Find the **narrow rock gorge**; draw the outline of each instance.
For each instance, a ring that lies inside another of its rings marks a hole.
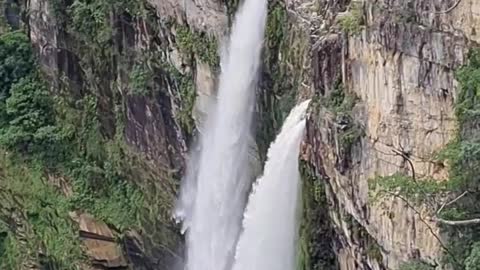
[[[197,151],[195,147],[210,105],[215,102],[219,75],[224,65],[221,61],[235,13],[243,0],[0,0],[0,269],[166,269],[185,269],[185,239],[172,216],[190,153]],[[306,130],[298,160],[302,179],[302,214],[299,221],[298,258],[297,268],[303,270],[377,270],[480,269],[480,85],[480,2],[476,0],[270,0],[255,107],[250,159],[258,176],[267,158],[267,151],[291,109],[304,100],[311,99]]]

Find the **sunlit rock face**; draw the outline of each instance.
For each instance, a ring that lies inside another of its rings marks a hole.
[[[284,36],[289,46],[278,53],[277,68],[297,70],[300,75],[289,89],[295,97],[325,96],[335,90],[336,83],[341,81],[347,92],[358,97],[352,112],[353,120],[364,132],[346,153],[339,145],[339,135],[346,124],[324,108],[309,117],[303,156],[316,166],[318,176],[325,180],[329,216],[333,233],[332,249],[339,264],[330,269],[350,270],[359,269],[396,269],[402,261],[418,258],[433,264],[438,263],[443,252],[436,236],[440,229],[428,219],[422,219],[399,199],[389,198],[373,204],[369,197],[368,180],[377,175],[389,175],[396,172],[411,174],[411,169],[403,157],[393,154],[392,149],[408,152],[417,174],[443,181],[448,177],[444,166],[427,161],[429,156],[443,147],[453,136],[456,125],[453,113],[453,103],[458,87],[453,70],[466,62],[466,54],[474,42],[480,42],[480,2],[476,0],[412,0],[366,0],[360,1],[338,0],[312,1],[286,0],[281,2],[287,11],[288,35]],[[154,194],[167,194],[164,221],[147,218],[144,235],[132,230],[125,235],[126,259],[140,269],[168,269],[173,262],[181,261],[182,241],[169,215],[176,195],[175,188],[166,179],[181,178],[185,170],[185,158],[189,150],[185,134],[180,130],[175,116],[177,104],[182,102],[175,94],[175,83],[171,81],[155,84],[156,94],[149,96],[128,96],[128,76],[116,66],[109,75],[102,78],[99,113],[105,135],[112,138],[115,133],[112,93],[117,91],[126,97],[125,141],[137,152],[148,158],[145,174],[155,175],[155,180],[147,183]],[[192,74],[197,96],[192,114],[199,133],[207,115],[208,108],[215,100],[219,68],[201,62],[199,56],[184,55],[175,44],[176,33],[171,24],[156,23],[154,29],[147,28],[144,21],[115,20],[118,22],[114,48],[132,51],[138,56],[142,50],[157,53],[182,74]],[[55,85],[66,78],[72,96],[78,97],[83,94],[83,87],[89,80],[80,65],[81,56],[71,49],[77,45],[62,31],[46,0],[30,0],[28,22],[30,38],[37,52],[42,69]],[[225,42],[231,20],[224,0],[147,0],[161,21],[176,23],[215,38],[220,44]],[[335,19],[344,16],[351,1],[360,5],[365,22],[360,32],[354,35],[343,34]],[[251,157],[257,167],[256,176],[261,170],[256,144],[249,142]],[[175,254],[163,247],[163,235],[171,236]],[[420,213],[428,217],[428,207],[419,207]],[[367,252],[371,246],[377,246],[379,252]],[[267,88],[266,95],[275,95]]]
[[[228,28],[228,19],[225,1],[215,0],[188,0],[184,1],[170,0],[148,0],[156,9],[160,16],[167,16],[175,20],[179,23],[191,25],[189,26],[198,31],[206,32],[219,38],[222,38]]]
[[[314,77],[316,90],[323,95],[333,90],[332,83],[341,80],[348,92],[355,95],[358,100],[351,114],[364,133],[345,154],[340,148],[339,135],[342,131],[342,123],[326,110],[310,119],[307,139],[313,147],[312,158],[327,179],[327,194],[332,205],[330,212],[338,235],[337,253],[341,269],[397,269],[402,262],[414,259],[421,259],[434,265],[439,263],[443,250],[438,238],[439,227],[427,217],[432,214],[427,205],[418,207],[419,214],[399,199],[393,197],[374,203],[369,196],[368,180],[374,177],[399,173],[412,174],[409,163],[392,150],[402,151],[408,154],[417,175],[444,181],[448,176],[445,168],[440,164],[428,162],[428,158],[441,149],[453,138],[456,127],[453,105],[458,86],[454,76],[455,69],[465,63],[470,44],[479,38],[472,29],[478,28],[478,10],[480,6],[476,1],[462,1],[454,8],[450,9],[457,1],[419,1],[361,1],[366,26],[357,34],[347,36],[329,35],[320,41],[314,51],[315,73]],[[379,247],[379,255],[365,250],[374,245]],[[358,230],[370,236],[359,236]],[[355,220],[353,227],[350,219]]]

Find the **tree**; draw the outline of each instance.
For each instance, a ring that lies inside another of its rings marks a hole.
[[[5,118],[8,124],[0,128],[0,143],[9,149],[27,153],[35,152],[34,150],[40,147],[46,147],[59,140],[58,135],[55,125],[54,111],[52,106],[53,102],[44,84],[40,82],[37,78],[30,76],[21,79],[11,87],[10,96],[6,101],[5,108],[6,113]]]
[[[31,46],[28,37],[23,33],[16,31],[4,34],[0,36],[0,102],[4,102],[9,96],[9,92],[12,85],[16,83],[22,78],[31,74],[34,72],[34,60]]]

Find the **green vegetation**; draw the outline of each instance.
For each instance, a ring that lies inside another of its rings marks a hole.
[[[236,12],[237,11],[240,4],[241,0],[224,0],[225,4],[227,8],[227,16],[228,14],[230,24],[232,23],[234,16]]]
[[[468,190],[467,194],[443,211],[442,218],[456,220],[466,220],[480,217],[478,213],[478,202],[480,198],[480,176],[477,171],[480,166],[480,59],[480,49],[475,49],[470,53],[468,64],[460,68],[456,74],[460,87],[455,106],[458,123],[458,132],[456,137],[438,156],[439,161],[446,162],[449,168],[450,184],[450,190],[458,194]],[[453,255],[446,254],[444,258],[445,263],[456,269],[478,269],[471,264],[478,259],[478,243],[480,239],[480,232],[477,225],[470,225],[461,227],[443,226],[443,231],[449,239],[448,247]]]
[[[74,189],[74,194],[71,199],[76,208],[86,210],[120,231],[139,225],[138,213],[141,209],[143,200],[139,190],[128,181],[133,177],[128,170],[130,167],[128,163],[128,153],[119,136],[112,141],[104,138],[100,131],[100,124],[97,115],[97,100],[91,96],[87,96],[82,100],[83,106],[80,111],[71,111],[70,114],[76,114],[79,118],[72,123],[82,123],[78,127],[62,122],[63,134],[74,134],[63,143],[67,145],[64,155],[69,159],[57,160],[56,169],[70,179]]]
[[[59,138],[57,129],[54,125],[54,113],[52,105],[53,100],[49,95],[45,85],[35,78],[29,77],[25,77],[11,87],[10,92],[10,97],[6,100],[5,105],[6,110],[1,118],[5,119],[6,124],[0,128],[0,144],[9,150],[25,154],[42,155],[46,158],[51,152],[45,150],[50,149],[50,146],[55,146],[61,138]]]
[[[154,75],[152,71],[144,64],[136,64],[133,68],[130,74],[130,84],[131,94],[138,95],[146,95],[152,92],[152,86]]]
[[[196,96],[192,74],[181,74],[169,65],[163,57],[157,54],[152,56],[148,50],[136,52],[131,48],[123,48],[119,51],[114,45],[119,34],[128,34],[128,28],[133,26],[135,20],[144,20],[148,27],[149,31],[158,31],[158,25],[162,23],[155,16],[144,1],[132,1],[128,0],[114,1],[98,1],[76,0],[73,4],[67,7],[62,7],[62,3],[56,3],[53,8],[58,12],[57,17],[66,17],[68,21],[65,25],[66,31],[77,39],[75,51],[80,56],[82,68],[86,73],[89,91],[103,98],[115,95],[116,105],[121,105],[123,97],[112,91],[113,86],[106,87],[103,83],[112,76],[113,65],[117,67],[127,74],[129,94],[143,96],[152,96],[161,94],[165,81],[176,86],[176,92],[179,110],[175,112],[176,119],[186,134],[192,134],[195,126],[191,115]],[[175,25],[176,32],[175,41],[182,53],[193,58],[195,56],[215,69],[219,66],[219,58],[216,40],[203,33],[198,33],[183,25]],[[113,23],[111,19],[112,13],[121,14],[118,22]],[[113,112],[101,112],[101,117],[105,117]],[[128,61],[129,58],[138,59],[144,59],[141,61]],[[164,46],[164,44],[155,44],[155,46]]]
[[[33,73],[34,73],[34,61],[31,47],[27,36],[18,31],[13,32],[9,32],[0,36],[0,77],[2,78],[0,82],[0,100],[3,104],[9,96],[9,92],[12,85],[16,83],[21,79]]]
[[[349,11],[344,15],[338,19],[338,23],[341,29],[341,30],[350,35],[356,35],[360,33],[364,24],[364,20],[363,9],[361,5],[353,5],[353,3],[350,7]]]
[[[219,65],[219,60],[218,47],[215,39],[209,37],[204,33],[199,33],[192,30],[187,26],[177,25],[176,32],[176,42],[180,49],[184,54],[193,56],[194,54],[198,56],[200,60],[208,64],[213,68],[217,68]]]
[[[334,232],[328,215],[327,200],[325,193],[325,189],[323,180],[318,178],[315,174],[314,168],[305,161],[300,161],[300,170],[302,178],[303,188],[302,198],[303,202],[303,217],[300,226],[299,255],[297,269],[302,270],[331,270],[336,269],[337,262],[332,244]]]
[[[19,249],[18,244],[13,234],[5,230],[0,233],[0,256],[2,256],[2,261],[0,261],[0,267],[7,269],[15,269],[18,265],[21,257],[21,252]]]
[[[184,76],[179,80],[180,82],[179,86],[180,92],[180,99],[182,102],[181,109],[177,112],[176,117],[182,128],[184,130],[189,134],[193,134],[195,127],[195,122],[193,118],[193,111],[195,103],[196,97],[196,92],[194,88],[194,82],[190,77]]]
[[[456,74],[457,79],[460,84],[460,91],[457,97],[455,108],[459,126],[459,130],[457,136],[439,155],[439,160],[443,161],[447,161],[450,168],[450,174],[451,180],[459,190],[478,190],[480,187],[480,176],[477,171],[480,166],[480,130],[479,126],[480,122],[480,50],[475,50],[470,53],[469,64],[459,69]]]
[[[420,203],[432,198],[438,194],[447,191],[447,184],[433,180],[424,179],[414,180],[412,177],[397,173],[389,176],[379,176],[369,180],[369,189],[372,191],[370,195],[374,195],[374,199],[384,196],[391,196],[391,194],[397,194],[407,199]]]
[[[477,242],[472,245],[472,249],[469,256],[465,261],[465,269],[468,270],[480,270],[480,242]]]
[[[171,65],[167,63],[162,62],[160,63],[154,63],[158,68],[169,75],[170,80],[177,90],[176,92],[178,101],[177,104],[178,108],[175,112],[175,119],[187,136],[192,135],[196,127],[195,122],[193,118],[193,111],[197,94],[194,83],[193,77],[191,73],[182,74]]]
[[[344,221],[348,227],[348,229],[351,233],[350,237],[356,241],[358,241],[358,245],[362,247],[366,247],[367,248],[362,250],[362,255],[376,261],[381,265],[383,265],[383,258],[382,247],[378,243],[375,238],[373,238],[367,230],[351,215],[343,210],[339,210],[337,211],[343,214],[338,217],[342,217]]]
[[[257,121],[258,125],[256,137],[258,142],[259,152],[262,160],[266,159],[266,154],[269,144],[274,138],[281,127],[283,121],[295,104],[297,95],[299,91],[301,84],[303,70],[303,59],[307,46],[304,42],[309,39],[301,31],[297,31],[296,26],[288,21],[287,11],[284,5],[281,1],[270,1],[269,12],[267,19],[263,70],[260,93],[257,100]]]
[[[443,208],[438,218],[454,222],[459,220],[466,221],[480,217],[478,211],[478,203],[480,199],[480,176],[478,172],[480,165],[480,49],[471,51],[468,64],[458,69],[456,76],[460,86],[455,106],[455,111],[458,122],[458,131],[455,139],[436,156],[436,162],[446,164],[449,170],[449,181],[442,183],[423,179],[416,181],[412,178],[400,174],[384,177],[378,177],[370,181],[370,189],[380,192],[375,195],[384,194],[388,192],[397,194],[407,200],[426,201],[438,203],[434,199],[439,194],[450,194],[459,196],[454,202]],[[440,222],[443,236],[448,242],[442,264],[455,270],[476,269],[479,254],[478,242],[480,242],[480,231],[475,223],[463,226],[452,226]],[[411,268],[419,263],[411,263],[409,268],[403,269],[425,269],[423,268]]]
[[[320,98],[319,105],[324,108],[325,108],[335,116],[335,120],[337,124],[337,139],[340,150],[340,155],[344,163],[339,166],[348,166],[351,152],[354,145],[359,142],[364,135],[364,130],[356,121],[355,123],[352,113],[355,105],[357,101],[357,97],[353,94],[347,93],[341,81],[338,80],[332,92],[327,94],[327,96]]]
[[[6,32],[10,31],[10,27],[7,20],[6,15],[6,5],[5,0],[0,0],[0,35]]]
[[[180,98],[178,120],[184,129],[193,131],[194,123],[191,114],[195,98],[192,75],[179,73],[170,67],[149,65],[153,62],[135,61],[146,56],[146,51],[137,51],[127,41],[129,32],[143,18],[149,31],[158,31],[159,22],[143,1],[99,1],[81,0],[69,1],[49,0],[48,6],[56,18],[59,36],[58,49],[68,54],[68,65],[72,64],[81,80],[72,82],[80,89],[70,89],[68,74],[59,74],[63,79],[56,84],[48,85],[35,62],[28,37],[20,32],[7,32],[0,37],[0,154],[0,269],[17,269],[21,263],[40,263],[40,269],[76,269],[85,260],[78,236],[78,228],[68,214],[73,211],[87,212],[110,225],[120,239],[125,230],[140,229],[152,238],[148,245],[169,248],[177,243],[175,227],[170,225],[170,211],[176,188],[176,175],[167,168],[150,167],[143,156],[131,152],[124,142],[126,97],[130,94],[143,95],[147,99],[165,95],[166,82]],[[211,64],[215,61],[216,49],[214,42],[206,44],[204,35],[194,36],[193,42],[202,42],[202,47],[192,49]],[[13,220],[6,210],[14,209],[17,219]],[[165,63],[165,59],[158,57],[159,62]]]
[[[21,6],[25,4],[20,1],[16,1],[0,0],[0,35],[6,33],[10,31],[19,29],[22,25],[20,20],[22,13]]]
[[[346,93],[345,88],[340,80],[336,82],[336,83],[332,92],[328,94],[328,96],[320,101],[321,105],[334,113],[338,115],[349,115],[354,107],[357,100],[357,98],[354,94]]]
[[[14,269],[27,259],[28,254],[32,254],[33,258],[37,258],[36,250],[42,248],[47,255],[55,260],[64,269],[74,269],[78,262],[84,259],[80,248],[78,234],[73,223],[69,217],[69,213],[71,205],[67,198],[50,186],[47,182],[46,176],[41,167],[35,164],[27,165],[17,158],[8,154],[2,153],[0,157],[2,173],[0,181],[0,192],[3,196],[0,201],[3,207],[9,206],[12,211],[18,215],[15,222],[23,228],[25,236],[16,232],[21,229],[14,226],[7,230],[3,251],[2,258],[8,258],[3,266],[4,261],[0,260],[0,268]],[[0,219],[7,223],[9,217],[0,215]],[[26,247],[23,241],[27,241]]]
[[[75,0],[70,6],[65,6],[63,1],[53,0],[50,8],[53,10],[57,17],[67,21],[65,23],[66,30],[80,41],[88,44],[90,49],[107,49],[115,33],[115,28],[112,26],[111,17],[112,12],[118,12],[118,14],[126,13],[134,17],[142,15],[143,5],[143,1],[119,0],[92,1],[90,0]]]
[[[131,177],[126,159],[126,150],[119,140],[110,141],[101,134],[99,120],[97,116],[97,99],[89,94],[74,103],[62,96],[52,97],[41,77],[33,60],[28,39],[22,33],[14,32],[0,36],[0,70],[6,79],[2,83],[2,99],[0,99],[0,118],[2,122],[0,129],[0,151],[8,150],[10,154],[4,154],[1,164],[0,191],[10,195],[21,218],[19,222],[25,227],[26,232],[19,234],[14,229],[7,226],[9,217],[0,213],[3,226],[0,233],[2,258],[7,258],[0,268],[13,269],[28,256],[31,260],[39,261],[37,250],[44,250],[44,255],[62,269],[72,269],[82,261],[83,257],[79,243],[77,230],[67,214],[71,211],[80,210],[89,212],[121,232],[139,224],[139,213],[145,206],[143,198],[137,187],[133,186],[129,180]],[[49,181],[52,177],[65,179],[67,185],[73,187],[73,194],[68,197],[51,187]],[[3,208],[6,202],[0,202]],[[19,235],[26,238],[19,240]]]
[[[402,264],[399,269],[400,270],[434,270],[435,268],[423,262],[415,260]]]

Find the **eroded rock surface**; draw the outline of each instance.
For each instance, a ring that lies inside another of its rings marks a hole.
[[[464,64],[470,47],[478,38],[473,30],[480,26],[474,14],[480,6],[476,1],[462,1],[448,12],[442,13],[458,1],[441,1],[437,2],[417,0],[413,1],[364,1],[363,11],[366,16],[366,26],[359,34],[339,37],[330,35],[322,38],[317,50],[315,82],[316,90],[322,95],[332,88],[332,82],[342,80],[348,92],[359,98],[352,112],[353,117],[364,133],[360,140],[354,143],[347,155],[340,149],[339,135],[342,124],[325,110],[310,119],[307,139],[313,146],[312,161],[324,171],[327,178],[327,195],[332,205],[331,216],[340,240],[337,249],[341,269],[397,269],[402,262],[417,258],[433,265],[438,264],[444,250],[438,226],[428,218],[432,213],[429,205],[412,208],[400,199],[390,196],[379,202],[374,202],[369,196],[368,180],[380,176],[387,176],[396,173],[412,174],[411,167],[405,158],[395,152],[407,153],[418,177],[430,177],[443,182],[447,177],[446,168],[432,161],[432,156],[441,149],[453,138],[456,127],[453,105],[457,89],[454,73],[455,69]],[[374,240],[373,244],[360,241],[355,236],[355,230],[346,222],[351,218]],[[382,253],[374,255],[365,252],[374,245]]]
[[[105,223],[95,220],[93,216],[83,213],[72,213],[72,219],[76,221],[79,226],[79,231],[82,243],[85,247],[86,253],[91,259],[94,265],[101,266],[107,268],[114,268],[114,269],[127,267],[127,262],[123,256],[122,247],[117,243],[114,235],[110,228]]]

